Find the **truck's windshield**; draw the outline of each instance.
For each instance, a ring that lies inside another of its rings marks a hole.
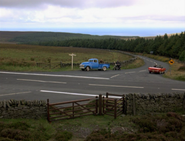
[[[98,63],[97,62],[99,61],[95,59],[89,59],[88,62]]]

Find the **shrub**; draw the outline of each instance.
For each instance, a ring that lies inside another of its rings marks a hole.
[[[67,141],[71,139],[72,137],[72,133],[65,131],[58,131],[56,135],[55,134],[55,139],[58,141]]]
[[[5,137],[0,137],[0,141],[16,141],[14,139],[4,138]]]
[[[135,118],[131,120],[131,121],[139,126],[139,132],[145,132],[143,133],[149,132],[153,132],[157,130],[157,126],[155,122],[152,120],[151,121],[152,117],[148,115],[146,116],[141,117],[143,118]]]
[[[181,66],[180,66],[178,70],[179,71],[185,71],[185,65]]]
[[[97,131],[94,131],[87,137],[85,141],[105,141],[109,139],[109,137],[110,139],[112,135],[111,135],[110,131],[108,131],[105,129],[101,129]]]
[[[29,125],[25,122],[23,122],[19,121],[21,122],[16,122],[9,125],[10,128],[18,129],[23,130],[28,130],[29,127],[30,129],[30,125]]]
[[[17,129],[5,128],[7,129],[2,130],[0,134],[1,136],[1,137],[10,139],[19,140],[27,140],[29,137],[30,136],[32,135],[28,132],[26,131],[24,131]]]

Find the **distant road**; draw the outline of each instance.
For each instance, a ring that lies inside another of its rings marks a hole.
[[[147,68],[155,64],[159,64],[168,69],[169,69],[169,65],[166,63],[158,61],[145,57],[140,57],[145,61],[145,65],[139,68],[135,69],[125,69],[118,71],[109,70],[104,72],[105,71],[89,71],[89,72],[78,70],[79,71],[46,72],[40,73],[10,72],[0,71],[0,101],[5,100],[15,99],[36,100],[46,100],[49,98],[51,102],[59,102],[64,101],[81,99],[86,98],[93,97],[99,94],[105,94],[106,92],[118,94],[139,93],[148,93],[152,94],[157,93],[164,93],[185,92],[185,82],[178,81],[164,78],[159,74],[149,74]]]

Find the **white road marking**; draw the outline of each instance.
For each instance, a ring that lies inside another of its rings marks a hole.
[[[112,78],[119,76],[121,74],[118,74],[111,77]]]
[[[78,93],[64,92],[56,91],[44,90],[40,90],[40,92],[47,93],[52,93],[59,94],[72,95],[85,96],[95,97],[99,95],[91,94],[86,94]],[[118,96],[109,96],[109,98],[121,98],[121,95],[120,97]],[[103,96],[105,96],[104,94]]]
[[[52,93],[61,94],[72,95],[85,96],[91,96],[94,97],[99,95],[89,94],[76,93],[66,92],[55,91],[45,90],[40,90],[40,92],[48,93]]]
[[[16,93],[4,94],[0,94],[0,97],[5,96],[13,95],[24,94],[31,93],[31,91],[27,91],[25,92],[20,92]]]
[[[91,86],[95,86],[108,87],[117,87],[130,88],[143,88],[145,87],[134,86],[130,86],[116,85],[110,85],[96,84],[88,84]]]
[[[138,72],[144,72],[148,70],[146,70],[141,70]]]
[[[76,78],[91,79],[97,79],[108,80],[111,78],[97,77],[93,77],[85,76],[81,76],[67,75],[61,75],[49,74],[45,74],[31,73],[26,73],[12,72],[8,72],[0,71],[0,73],[9,74],[25,75],[29,75],[40,76],[46,76],[57,77],[61,77]]]
[[[185,89],[178,89],[172,88],[172,90],[177,91],[185,91]]]
[[[23,81],[31,81],[36,82],[49,83],[55,83],[66,84],[66,82],[52,81],[47,81],[39,80],[25,79],[18,79],[16,80]]]
[[[134,73],[136,72],[134,71],[132,72],[125,72],[125,74]]]

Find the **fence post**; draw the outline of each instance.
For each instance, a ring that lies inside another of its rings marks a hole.
[[[74,119],[74,103],[73,101],[72,105],[73,117]]]
[[[121,103],[123,103],[122,108],[123,114],[126,114],[125,107],[125,103],[124,94],[122,97],[123,102]]]
[[[108,99],[107,101],[109,93],[107,91],[106,95],[106,99],[107,97],[106,102],[106,110],[107,112],[107,108],[108,106],[107,107],[108,103]]]
[[[108,98],[108,91],[106,94],[106,98]]]
[[[95,112],[96,116],[98,112],[98,96],[94,97],[96,98],[96,102],[95,105],[96,103],[95,108],[96,114]]]
[[[104,100],[105,100],[103,95],[103,102],[102,106],[103,110],[103,115],[105,112],[105,111],[104,108],[105,110],[104,104]]]
[[[133,94],[133,114],[135,117],[136,113],[136,106],[135,103],[136,105],[135,100],[135,94]]]
[[[99,115],[102,115],[102,96],[103,95],[99,94]]]
[[[49,123],[51,123],[50,119],[49,106],[49,99],[47,99],[47,119]]]
[[[117,99],[114,99],[114,119],[118,118],[117,117]]]

